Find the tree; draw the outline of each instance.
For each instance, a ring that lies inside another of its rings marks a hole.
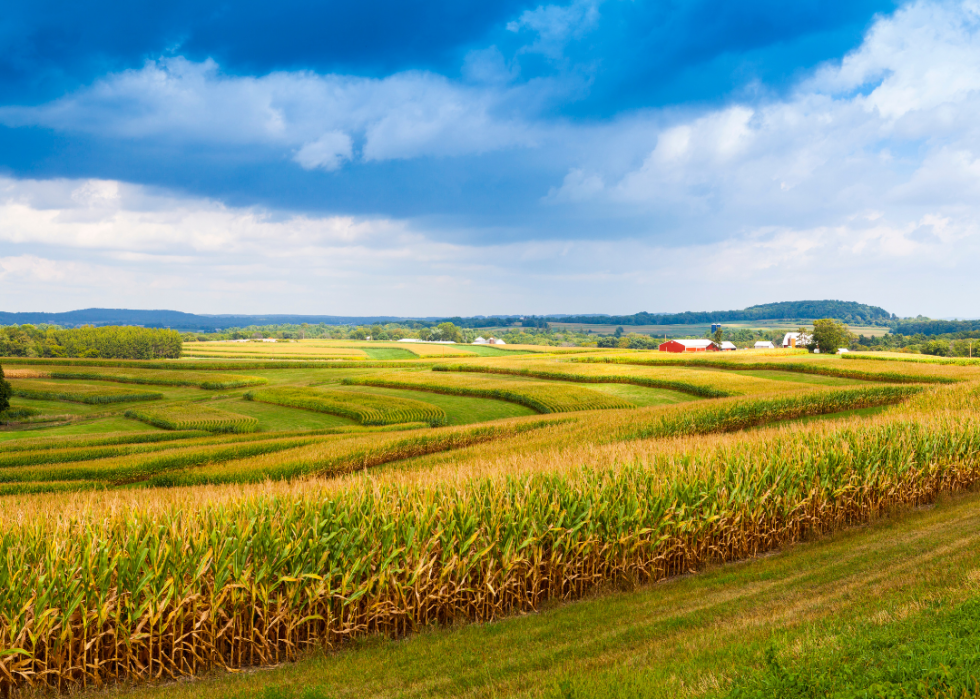
[[[459,343],[463,342],[462,334],[459,328],[454,324],[450,322],[439,323],[436,329],[438,331],[439,339],[443,341],[450,341]]]
[[[9,400],[12,394],[12,389],[9,383],[5,380],[2,366],[0,366],[0,413],[8,409],[9,405]]]
[[[815,320],[810,342],[806,343],[810,347],[819,349],[822,354],[835,354],[839,348],[848,346],[850,339],[850,335],[847,325],[829,318]]]
[[[714,342],[720,347],[723,341],[724,333],[723,329],[719,326],[714,333],[713,338]]]
[[[620,326],[615,329],[614,334],[615,337],[618,338],[622,336],[624,332],[624,327]]]

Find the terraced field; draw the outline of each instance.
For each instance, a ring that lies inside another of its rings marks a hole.
[[[411,399],[347,391],[297,387],[278,387],[249,392],[246,397],[250,400],[323,412],[350,418],[363,425],[385,425],[401,423],[420,422],[434,426],[446,424],[447,418],[444,412],[434,405]]]
[[[157,392],[134,390],[110,386],[68,382],[28,381],[15,379],[10,382],[15,396],[38,400],[55,400],[80,403],[99,404],[152,400],[161,399],[163,395]]]
[[[462,395],[504,400],[527,406],[541,413],[552,413],[634,407],[632,403],[611,395],[576,386],[553,383],[508,380],[475,375],[461,375],[445,372],[411,372],[397,373],[393,372],[346,379],[345,384],[411,389],[453,395]]]
[[[627,597],[613,591],[759,555],[980,485],[980,366],[785,354],[692,357],[620,350],[526,354],[474,353],[454,359],[371,358],[331,361],[290,360],[277,348],[268,362],[253,357],[145,362],[4,362],[16,390],[12,407],[32,414],[0,428],[0,694],[22,689],[64,693],[126,681],[141,691],[217,696],[230,684],[219,678],[150,691],[145,682],[283,662],[326,647],[319,665],[300,664],[306,687],[315,687],[321,672],[328,696],[391,694],[383,666],[377,677],[349,676],[347,685],[326,679],[340,661],[350,668],[369,667],[373,644],[427,630],[401,649],[460,633],[468,639],[473,694],[524,694],[516,679],[500,688],[479,673],[497,623],[441,632],[436,627],[462,621],[488,622],[587,596],[613,610],[618,638],[633,638]],[[572,672],[562,664],[562,616],[539,615],[541,645],[531,673],[541,696],[631,696],[615,682],[636,670],[592,626],[576,627],[574,653],[583,663],[602,662],[602,673]],[[760,690],[786,679],[761,665],[743,675],[721,675],[706,661],[685,675],[705,697]],[[945,643],[944,674],[929,675],[928,696],[953,696],[978,671],[961,645]],[[719,610],[770,583],[714,572],[732,585],[716,599]],[[645,655],[649,679],[634,696],[656,695],[673,670]],[[260,676],[271,696],[290,696],[287,665]],[[726,635],[711,657],[733,658],[741,634]],[[780,651],[780,667],[797,667],[793,651]],[[661,606],[669,627],[687,616]],[[416,693],[455,695],[429,682]],[[335,348],[295,344],[314,357]],[[248,680],[228,696],[253,696]],[[770,638],[764,625],[745,637]],[[922,637],[939,649],[939,633]],[[664,637],[656,623],[643,632]]]
[[[128,410],[125,417],[130,417],[161,428],[176,430],[203,430],[211,432],[254,432],[258,426],[258,421],[254,418],[235,413],[200,402],[183,402]]]

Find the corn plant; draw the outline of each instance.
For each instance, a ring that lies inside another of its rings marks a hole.
[[[286,406],[301,408],[350,418],[364,425],[384,425],[415,422],[425,422],[432,426],[444,425],[448,421],[445,412],[437,406],[422,401],[401,397],[386,396],[347,390],[323,390],[314,388],[286,386],[263,389],[245,394],[246,399]]]
[[[525,381],[509,381],[477,376],[460,376],[444,373],[414,372],[372,375],[343,379],[344,384],[410,389],[455,395],[465,395],[504,400],[525,405],[541,413],[551,413],[636,407],[627,401],[583,387]]]

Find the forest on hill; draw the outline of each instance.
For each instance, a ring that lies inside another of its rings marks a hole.
[[[543,320],[569,323],[624,325],[673,325],[761,320],[797,320],[831,318],[855,325],[885,325],[896,317],[883,308],[854,302],[834,300],[782,302],[758,305],[739,310],[668,313],[661,314],[644,312],[623,316],[595,315],[561,316],[548,316]]]

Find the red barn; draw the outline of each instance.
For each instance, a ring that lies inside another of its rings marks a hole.
[[[664,352],[673,352],[677,353],[692,352],[719,351],[718,347],[713,341],[704,339],[698,340],[670,340],[660,344],[659,351]]]

